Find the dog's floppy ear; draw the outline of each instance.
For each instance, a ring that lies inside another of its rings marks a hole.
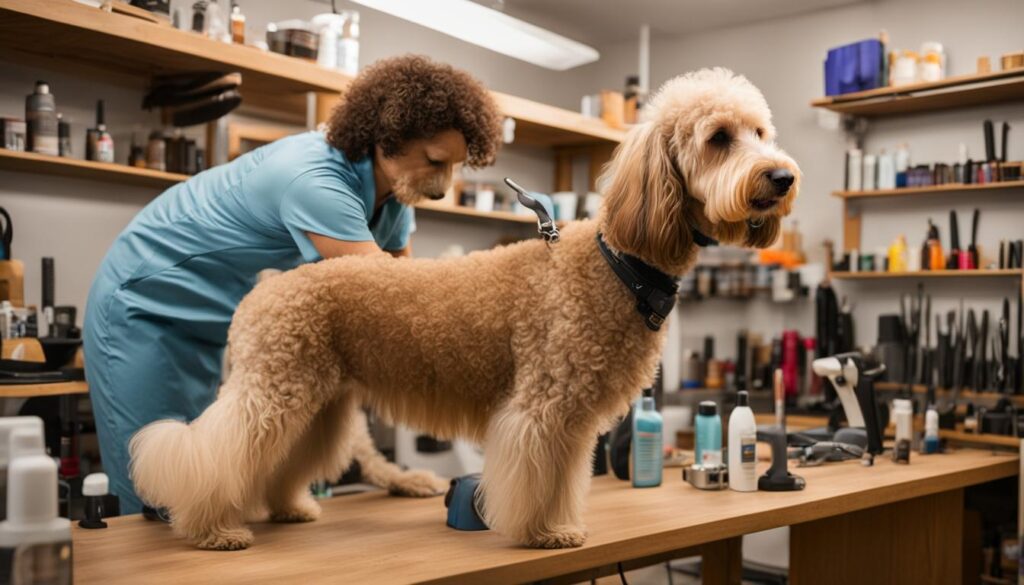
[[[683,209],[685,190],[682,177],[675,169],[669,133],[665,132],[652,120],[633,129],[616,151],[613,158],[600,179],[605,196],[600,225],[606,239],[613,248],[635,256],[669,273],[677,272],[690,250],[692,238],[685,224]]]

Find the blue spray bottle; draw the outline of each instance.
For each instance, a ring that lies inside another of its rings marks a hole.
[[[633,487],[654,487],[661,485],[663,460],[662,453],[662,416],[656,411],[651,389],[645,389],[644,394],[634,410],[632,440],[632,464],[631,475]]]

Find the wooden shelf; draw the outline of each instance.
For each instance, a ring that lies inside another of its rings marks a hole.
[[[47,396],[55,396],[73,394],[84,394],[88,393],[88,386],[86,382],[80,381],[73,382],[59,382],[43,384],[0,385],[0,398],[27,398]]]
[[[885,272],[832,272],[828,275],[834,280],[868,280],[934,278],[963,278],[1020,277],[1024,276],[1024,270],[1018,269],[993,269],[989,270],[948,270],[893,273]]]
[[[573,146],[598,143],[620,143],[624,138],[628,130],[612,128],[601,120],[584,116],[578,113],[499,92],[491,92],[503,114],[516,120],[515,143],[519,143],[544,146]]]
[[[951,77],[938,82],[920,83],[897,87],[889,87],[816,99],[811,102],[811,106],[827,109],[838,113],[869,117],[873,117],[929,111],[1024,100],[1024,68],[978,75],[974,74]]]
[[[19,61],[23,55],[62,62],[72,68],[148,79],[152,75],[202,71],[237,71],[243,74],[242,93],[292,94],[310,91],[338,93],[345,89],[351,79],[341,73],[323,68],[311,62],[263,51],[253,47],[219,42],[191,32],[178,30],[167,24],[159,24],[119,14],[110,13],[69,0],[0,0],[0,52],[5,60]]]
[[[132,167],[125,165],[87,161],[76,159],[0,149],[0,169],[10,171],[33,173],[42,175],[61,176],[149,187],[165,188],[189,178],[188,175],[164,172]]]
[[[839,198],[848,199],[883,197],[910,196],[928,195],[955,192],[988,191],[995,191],[1024,189],[1024,181],[1007,181],[1003,182],[980,184],[949,184],[925,187],[916,187],[893,189],[862,191],[834,191],[832,195]]]
[[[1009,398],[1013,403],[1019,407],[1024,407],[1024,395],[1004,394],[1000,392],[990,391],[982,391],[980,392],[968,389],[962,389],[959,393],[960,399],[975,400],[987,400],[995,402],[1004,397]],[[875,382],[875,389],[888,392],[903,391],[908,385],[904,383],[888,382]],[[912,393],[923,395],[927,393],[927,386],[919,384],[910,385]],[[936,396],[944,398],[952,396],[953,391],[945,388],[936,388]]]

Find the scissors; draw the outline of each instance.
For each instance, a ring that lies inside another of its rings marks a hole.
[[[0,214],[3,218],[3,224],[0,228],[0,260],[8,260],[13,258],[11,250],[11,246],[13,235],[12,221],[8,212],[2,207],[0,207]]]

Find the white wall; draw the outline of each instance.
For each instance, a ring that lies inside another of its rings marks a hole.
[[[57,303],[78,305],[81,315],[93,274],[111,242],[137,212],[159,193],[155,190],[100,182],[0,171],[0,204],[13,214],[17,229],[14,251],[26,265],[26,302],[40,302],[40,257],[56,257]],[[585,89],[577,89],[582,77],[579,72],[557,73],[477,48],[433,31],[342,1],[337,7],[360,10],[362,29],[360,65],[365,65],[383,57],[416,52],[467,70],[490,88],[575,110]],[[133,126],[143,130],[142,138],[159,125],[159,115],[141,110],[145,79],[135,87],[114,86],[94,80],[0,61],[0,115],[24,118],[24,100],[38,78],[49,82],[59,109],[72,124],[72,139],[75,157],[83,158],[85,129],[93,125],[95,99],[106,99],[107,123],[115,141],[117,162],[126,162]],[[468,250],[490,247],[503,233],[530,235],[529,227],[421,214],[417,221],[419,230],[413,240],[416,255],[434,256],[451,243],[458,243]],[[471,173],[472,179],[495,181],[510,174],[522,183],[543,192],[552,189],[554,163],[548,150],[513,146],[505,148],[496,167]],[[306,18],[330,10],[329,3],[304,0],[277,2],[270,0],[243,0],[241,4],[247,16],[247,37],[262,36],[267,22],[295,18]],[[171,7],[190,7],[193,2],[176,0]]]
[[[738,27],[713,30],[683,38],[653,38],[652,43],[652,88],[681,73],[702,67],[725,66],[745,75],[763,91],[773,111],[780,143],[802,167],[803,189],[792,216],[799,221],[806,249],[813,262],[824,258],[820,244],[827,237],[842,245],[841,201],[829,193],[843,187],[844,134],[819,128],[810,100],[823,94],[823,61],[828,48],[874,36],[887,28],[893,47],[917,49],[923,41],[938,40],[946,46],[949,75],[973,73],[977,56],[988,55],[997,69],[999,54],[1021,49],[1020,0],[983,0],[974,2],[890,0],[866,3]],[[920,248],[930,216],[939,223],[946,248],[949,244],[948,214],[951,207],[959,211],[961,243],[969,237],[970,212],[975,205],[982,208],[980,243],[986,256],[996,254],[998,238],[1021,237],[1024,203],[1018,191],[984,195],[969,194],[871,202],[865,209],[863,247],[869,250],[885,246],[900,233],[906,234],[913,251]],[[966,142],[971,156],[983,156],[982,119],[1007,120],[1012,127],[1009,154],[1011,160],[1024,160],[1024,108],[1018,103],[872,120],[865,145],[870,153],[908,141],[913,162],[956,161],[959,142]],[[755,302],[737,311],[732,302],[681,306],[684,340],[713,332],[727,339],[728,356],[734,351],[736,330],[743,326],[776,335],[782,324],[812,334],[814,304],[808,301],[802,310]],[[840,294],[849,294],[856,304],[857,339],[860,344],[874,343],[878,313],[899,313],[897,294],[915,290],[915,282],[839,282]],[[995,309],[1003,296],[1015,293],[1017,282],[985,279],[974,281],[928,281],[926,291],[936,295],[932,308],[950,309],[962,298],[983,300],[975,305]],[[635,71],[636,45],[631,42],[601,47],[602,61],[586,68],[592,84],[618,88],[624,76]]]

